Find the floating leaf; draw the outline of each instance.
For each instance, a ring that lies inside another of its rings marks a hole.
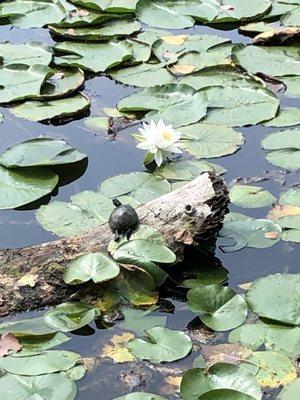
[[[41,87],[50,71],[52,71],[47,66],[39,65],[28,66],[21,64],[11,64],[0,68],[0,103],[8,103],[13,101],[22,100],[31,97],[37,97],[40,93]]]
[[[74,381],[80,380],[81,379],[85,376],[86,370],[84,366],[82,365],[75,365],[75,366],[71,368],[67,371],[65,372],[66,376]]]
[[[234,205],[246,208],[252,208],[265,207],[270,205],[276,201],[276,199],[270,192],[266,190],[261,187],[255,186],[241,185],[235,184],[230,190],[229,197],[230,195],[230,200]]]
[[[0,184],[1,188],[0,203],[0,209],[9,209],[16,208],[34,201],[52,192],[57,185],[58,181],[58,175],[47,169],[43,168],[17,169],[12,171],[0,166]]]
[[[49,30],[56,35],[64,38],[73,40],[94,41],[104,41],[123,36],[128,36],[134,33],[139,31],[141,28],[141,24],[137,21],[130,19],[125,19],[116,19],[105,22],[99,26],[82,26],[72,28],[68,27],[49,26]]]
[[[291,400],[297,397],[298,394],[300,390],[300,378],[297,379],[291,382],[285,387],[282,390],[279,394],[278,396],[278,400]]]
[[[114,254],[114,259],[120,263],[124,263],[136,265],[146,270],[153,278],[158,285],[162,284],[168,275],[159,267],[154,263],[173,263],[176,261],[176,257],[174,253],[166,247],[160,244],[141,239],[136,240],[131,240],[118,247]]]
[[[51,328],[44,323],[43,317],[37,317],[33,318],[29,318],[24,320],[11,321],[5,322],[0,325],[0,334],[7,333],[13,333],[16,337],[29,336],[40,336],[52,334],[56,332],[56,330]]]
[[[211,285],[225,282],[228,277],[228,270],[225,268],[217,264],[211,263],[206,260],[206,263],[202,265],[198,265],[198,262],[195,262],[195,265],[189,266],[188,274],[194,277],[191,279],[185,279],[182,284],[184,287],[191,288],[195,288],[202,285]]]
[[[300,187],[296,187],[298,188],[293,188],[288,190],[288,191],[281,193],[279,200],[279,203],[282,205],[300,206]]]
[[[300,124],[300,111],[298,108],[294,107],[288,107],[284,108],[281,108],[278,115],[274,118],[268,121],[263,123],[262,125],[269,127],[287,127],[296,125]]]
[[[166,63],[160,63],[156,64],[152,63],[143,63],[143,64],[126,68],[123,68],[116,71],[111,72],[110,74],[113,79],[122,83],[138,87],[150,87],[156,85],[163,85],[175,82],[174,76],[164,67],[168,64]]]
[[[188,307],[194,312],[199,313],[199,316],[202,322],[210,328],[216,331],[224,331],[232,329],[242,324],[246,320],[247,314],[247,306],[245,300],[232,289],[215,284],[217,285],[203,285],[192,288],[188,293]]]
[[[87,157],[86,154],[82,153],[77,149],[73,147],[64,141],[42,137],[40,138],[31,139],[20,143],[8,149],[0,155],[0,164],[8,168],[26,167],[39,166],[60,165],[77,162]]]
[[[23,348],[22,353],[25,353],[25,351],[33,352],[49,349],[65,343],[71,339],[64,334],[60,332],[55,333],[48,334],[42,335],[20,335],[19,338],[21,344]]]
[[[298,311],[300,304],[300,276],[296,274],[273,274],[259,279],[254,282],[246,293],[246,299],[252,311],[261,317],[263,317],[284,323],[295,325],[300,325],[300,316]]]
[[[163,362],[170,362],[184,358],[188,355],[192,348],[192,342],[188,335],[183,332],[169,329],[158,326],[145,330],[145,334],[148,338],[147,340],[139,339],[134,339],[129,342],[127,346],[129,350],[136,358],[156,363]]]
[[[272,29],[272,25],[262,21],[263,22],[255,22],[244,25],[239,27],[239,32],[246,36],[254,36],[257,34],[270,31]]]
[[[71,302],[69,303],[64,303],[57,306],[52,310],[48,311],[44,316],[44,322],[49,326],[54,329],[64,332],[72,331],[80,328],[88,324],[93,321],[98,314],[98,310],[92,306],[82,303]]]
[[[282,79],[287,88],[285,92],[285,96],[290,97],[299,97],[300,95],[300,76],[286,76]]]
[[[10,17],[10,22],[15,26],[21,28],[27,28],[42,27],[48,24],[57,23],[64,19],[67,12],[62,2],[50,0],[51,1],[43,0],[15,0],[9,1],[9,0],[1,3],[0,10],[0,16],[6,16]]]
[[[282,230],[280,226],[268,220],[262,219],[255,219],[242,214],[230,213],[226,218],[222,229],[220,232],[220,237],[233,241],[233,245],[227,244],[223,239],[221,249],[225,252],[237,251],[247,246],[257,248],[267,248],[272,246],[280,240]]]
[[[102,182],[99,188],[101,193],[110,198],[119,197],[125,195],[132,197],[140,203],[146,203],[171,191],[170,183],[163,179],[144,172],[133,172],[135,173],[121,174],[111,178],[109,178]]]
[[[278,388],[279,387],[295,380],[297,376],[296,368],[292,361],[285,355],[281,353],[270,351],[263,352],[253,352],[253,361],[258,363],[260,365],[260,369],[256,375],[256,379],[262,387]],[[252,358],[250,355],[249,359],[251,362]]]
[[[218,398],[223,400],[227,400],[231,399],[236,400],[248,400],[255,399],[260,400],[262,396],[262,393],[258,384],[254,376],[241,366],[225,363],[218,363],[213,365],[206,371],[200,368],[191,369],[185,372],[181,385],[181,395],[184,400],[188,400],[205,399],[210,400]],[[247,395],[249,397],[242,397]]]
[[[284,14],[281,19],[280,21],[282,25],[287,26],[299,26],[300,14],[300,7],[298,7],[288,13]],[[299,2],[298,4],[300,5]]]
[[[168,317],[156,315],[151,315],[151,310],[144,311],[137,309],[122,309],[122,313],[125,319],[118,323],[118,327],[124,330],[128,330],[133,331],[139,335],[143,335],[144,330],[158,326],[165,326],[167,318]]]
[[[120,100],[117,107],[120,112],[146,112],[145,120],[153,120],[157,121],[162,118],[166,122],[172,124],[176,127],[189,124],[198,121],[206,115],[207,105],[206,97],[204,93],[195,91],[194,89],[186,85],[176,84],[170,84],[162,86],[155,86],[132,94]]]
[[[205,124],[194,124],[180,129],[182,136],[181,142],[183,148],[193,155],[198,158],[210,158],[219,157],[233,153],[238,150],[240,145],[244,144],[244,139],[242,134],[224,126]]]
[[[16,44],[8,42],[2,42],[0,45],[0,51],[1,57],[4,65],[17,64],[24,64],[28,66],[41,65],[48,66],[52,59],[53,52],[50,46],[40,42],[30,42],[23,44]]]
[[[10,400],[18,398],[18,400],[27,400],[31,397],[40,398],[44,400],[74,400],[77,393],[76,384],[63,373],[56,374],[46,374],[39,376],[27,376],[8,374],[3,375],[0,379],[0,395],[2,400]]]
[[[11,113],[17,117],[37,122],[38,121],[43,121],[51,119],[56,117],[65,118],[71,117],[87,110],[90,106],[90,100],[85,96],[81,94],[78,94],[72,97],[55,100],[47,101],[28,101],[19,105],[16,105],[10,108]]]
[[[300,50],[298,46],[255,46],[251,45],[249,46],[236,46],[233,50],[234,61],[249,72],[254,74],[260,72],[272,76],[280,77],[287,75],[299,75],[299,61],[298,61]]]
[[[93,9],[100,11],[104,11],[108,13],[130,13],[135,12],[136,6],[138,0],[125,0],[127,1],[121,0],[72,0],[73,3],[80,6]]]
[[[271,150],[266,155],[266,159],[271,163],[277,166],[282,167],[287,169],[296,170],[300,168],[300,128],[295,128],[274,133],[266,137],[261,143],[262,147],[267,150]]]
[[[201,173],[209,171],[220,175],[226,172],[224,168],[216,164],[205,161],[199,160],[182,160],[175,163],[168,163],[164,164],[160,167],[155,170],[155,175],[156,175],[169,180],[188,181],[192,180],[198,177]]]
[[[118,265],[112,259],[101,253],[91,253],[82,255],[68,263],[67,268],[64,274],[64,279],[65,283],[74,285],[75,284],[79,284],[91,280],[95,283],[98,283],[113,279],[119,274],[120,270]]]
[[[8,357],[0,358],[0,367],[7,372],[15,374],[28,376],[39,375],[63,371],[66,371],[74,366],[81,359],[80,355],[69,351],[61,350],[53,350],[49,351],[44,351],[41,353],[36,352],[28,353],[16,353]]]
[[[132,58],[133,55],[132,48],[127,42],[119,41],[111,41],[108,43],[93,43],[71,42],[64,42],[56,44],[54,48],[56,54],[55,61],[54,59],[56,65],[77,67],[94,72],[103,72],[110,68],[114,67]]]

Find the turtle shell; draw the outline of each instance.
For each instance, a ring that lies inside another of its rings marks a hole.
[[[129,205],[121,205],[114,209],[111,214],[109,218],[109,225],[112,231],[124,231],[128,229],[134,229],[139,223],[139,219],[138,215],[133,207]]]

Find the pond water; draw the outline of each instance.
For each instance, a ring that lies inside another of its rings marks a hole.
[[[16,118],[3,106],[0,110],[5,116],[0,128],[0,152],[21,141],[41,135],[65,139],[88,155],[88,164],[81,166],[81,170],[71,171],[66,184],[60,187],[51,197],[57,200],[69,201],[70,196],[84,190],[95,190],[101,182],[108,177],[123,173],[143,170],[143,153],[136,148],[136,143],[129,134],[136,131],[136,127],[128,128],[119,133],[116,140],[112,140],[104,132],[96,133],[86,128],[83,123],[83,118],[62,125],[40,124]],[[71,334],[72,340],[62,347],[77,352],[84,356],[99,356],[93,371],[77,382],[79,400],[108,400],[132,391],[141,390],[160,394],[170,399],[174,398],[175,387],[163,380],[163,377],[176,374],[180,376],[182,369],[192,364],[197,352],[175,365],[173,370],[167,371],[168,366],[151,367],[146,363],[139,363],[138,367],[128,364],[116,364],[100,358],[103,346],[109,341],[112,336],[120,331],[117,325],[109,327],[94,323],[88,328],[84,328]],[[300,182],[298,174],[279,170],[266,161],[264,151],[260,150],[260,141],[275,128],[255,127],[237,129],[244,134],[246,142],[238,152],[232,155],[214,160],[229,171],[223,176],[228,184],[238,177],[267,177],[257,184],[269,190],[277,197],[282,190]],[[299,245],[282,241],[268,249],[256,249],[246,248],[236,253],[223,253],[217,248],[215,256],[229,271],[229,285],[239,291],[239,284],[253,281],[259,277],[274,273],[299,273]],[[35,210],[19,210],[1,211],[0,220],[0,248],[14,248],[32,245],[57,239],[54,235],[46,231],[35,221]],[[92,99],[91,116],[98,116],[102,107],[114,107],[119,99],[136,90],[117,83],[107,77],[99,76],[86,81],[84,91]],[[169,301],[175,308],[174,312],[154,311],[153,315],[167,315],[167,327],[181,330],[185,330],[195,316],[180,299],[180,293],[167,291],[165,300]],[[22,30],[8,26],[0,26],[0,41],[23,42],[32,40],[54,44],[47,29]],[[222,31],[200,26],[175,33],[200,34],[215,34],[229,38],[234,42],[250,43],[251,39],[239,34],[237,30],[229,31]],[[246,211],[248,215],[258,218],[265,218],[270,208],[266,207]],[[299,101],[282,96],[280,101],[283,106],[299,106]],[[226,335],[217,334],[212,337],[213,343],[226,342]],[[15,316],[11,319],[39,315],[40,311]],[[237,212],[246,212],[242,209],[231,205],[231,210]],[[45,204],[50,200],[46,198]]]

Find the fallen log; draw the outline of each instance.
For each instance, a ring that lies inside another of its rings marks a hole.
[[[0,317],[15,312],[34,309],[67,301],[77,288],[73,286],[67,286],[62,278],[65,267],[68,261],[75,258],[84,253],[100,251],[107,252],[108,243],[114,237],[106,223],[82,235],[70,238],[65,238],[47,243],[19,249],[0,249]],[[167,246],[175,252],[180,261],[182,257],[184,246],[196,243],[200,237],[208,236],[212,237],[220,228],[229,203],[228,194],[224,180],[220,177],[210,173],[204,173],[197,178],[179,189],[138,207],[137,210],[141,223],[159,230],[166,240]]]

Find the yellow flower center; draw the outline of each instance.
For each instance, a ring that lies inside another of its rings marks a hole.
[[[165,139],[167,141],[171,140],[173,136],[171,132],[167,130],[163,131],[163,135],[162,133],[163,139]]]

